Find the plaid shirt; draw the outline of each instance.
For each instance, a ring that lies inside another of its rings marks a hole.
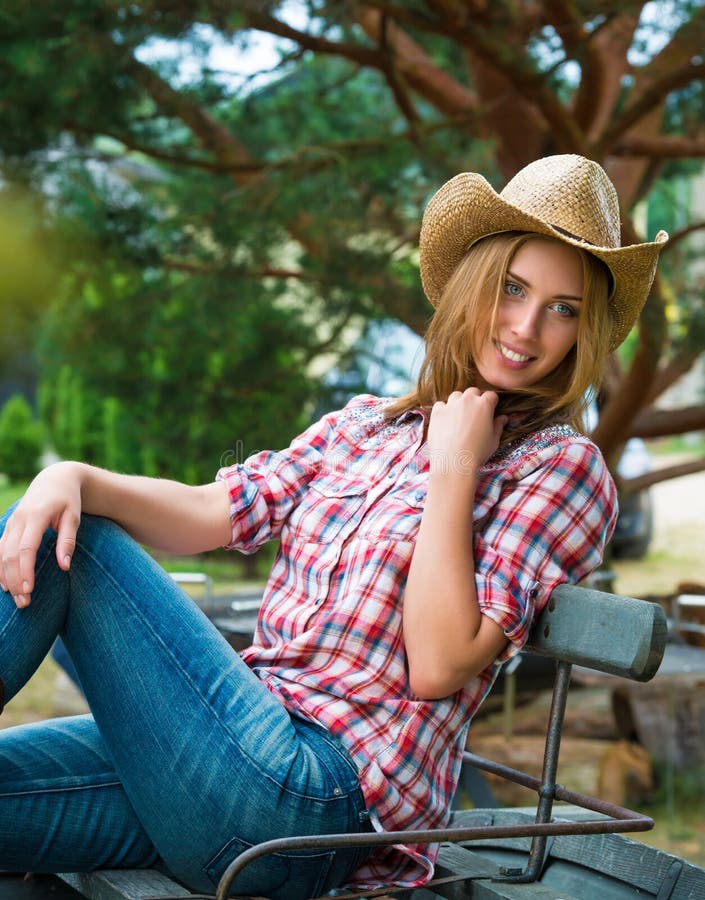
[[[242,653],[245,661],[291,712],[321,724],[336,736],[354,760],[373,825],[384,830],[443,827],[448,821],[470,720],[495,679],[499,665],[488,668],[454,695],[438,700],[420,700],[409,689],[402,636],[402,602],[405,583],[426,496],[428,461],[423,435],[425,414],[413,411],[390,423],[383,416],[385,401],[365,394],[313,425],[282,452],[263,452],[217,473],[228,485],[231,501],[232,547],[249,554],[271,538],[281,541],[264,597],[253,645]],[[503,660],[517,652],[525,642],[533,619],[558,583],[579,581],[599,564],[616,516],[615,488],[597,447],[567,426],[555,426],[497,452],[482,469],[475,497],[474,526],[476,586],[481,611],[501,625],[510,641]],[[431,876],[438,846],[389,847],[374,852],[353,879],[355,886],[371,887],[382,882],[419,886]]]

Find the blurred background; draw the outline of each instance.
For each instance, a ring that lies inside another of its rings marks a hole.
[[[49,5],[0,0],[0,506],[16,499],[39,468],[55,458],[74,458],[125,471],[201,482],[258,449],[283,446],[315,417],[361,391],[393,395],[405,391],[413,379],[430,310],[419,283],[417,241],[423,207],[440,184],[461,170],[480,170],[498,189],[522,166],[542,155],[575,151],[604,164],[620,194],[624,243],[653,239],[661,227],[670,233],[658,277],[639,324],[611,361],[603,393],[594,400],[590,428],[618,480],[622,511],[602,584],[663,605],[673,621],[675,598],[705,596],[702,544],[705,516],[705,7],[699,2],[452,0],[236,2],[53,0]],[[663,841],[672,841],[690,857],[705,864],[705,759],[656,758],[651,800],[665,804]],[[251,560],[216,552],[195,560],[162,560],[171,570],[205,572],[220,597],[257,593],[273,556],[270,547]],[[57,669],[50,660],[35,682],[11,703],[1,725],[69,710],[73,701],[56,698]],[[689,674],[689,717],[705,730],[704,670]],[[674,636],[695,646],[703,635],[674,629]],[[696,625],[704,610],[695,600],[687,607]]]

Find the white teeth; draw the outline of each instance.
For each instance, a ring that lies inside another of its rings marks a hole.
[[[531,359],[531,356],[520,354],[513,351],[508,348],[504,345],[498,342],[498,346],[502,354],[507,358],[512,361],[521,362],[525,362]]]

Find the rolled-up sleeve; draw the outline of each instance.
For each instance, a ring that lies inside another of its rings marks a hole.
[[[242,463],[219,469],[215,479],[226,482],[230,500],[231,539],[226,548],[239,550],[244,553],[253,553],[265,542],[278,538],[285,521],[320,468],[325,450],[334,431],[337,413],[331,413],[312,425],[294,440],[287,449],[279,451],[263,451],[249,457]]]
[[[578,583],[599,565],[616,520],[617,504],[615,486],[601,454],[595,445],[586,439],[546,449],[519,464],[512,478],[506,482],[496,504],[480,529],[476,529],[474,546],[477,594],[481,611],[501,626],[510,642],[501,660],[514,655],[525,643],[536,613],[542,609],[554,588],[563,582]]]

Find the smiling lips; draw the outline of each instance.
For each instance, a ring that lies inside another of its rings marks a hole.
[[[501,356],[508,362],[516,364],[525,364],[531,361],[534,357],[516,352],[498,341],[496,341],[495,344]]]

